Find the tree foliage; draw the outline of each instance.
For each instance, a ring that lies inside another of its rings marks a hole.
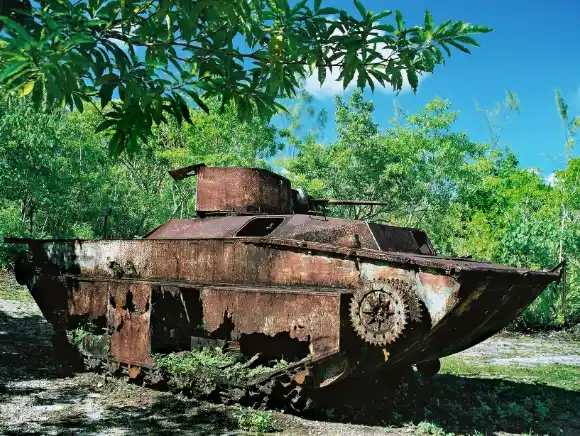
[[[101,116],[96,110],[88,108],[84,113],[56,110],[50,113],[42,113],[35,110],[28,104],[17,101],[6,101],[0,105],[0,187],[0,236],[16,235],[37,237],[126,238],[140,237],[171,217],[184,218],[194,215],[195,195],[195,179],[175,183],[168,175],[167,170],[197,162],[218,165],[267,166],[267,160],[282,148],[282,137],[276,128],[257,119],[242,123],[238,122],[235,108],[230,104],[221,115],[208,115],[200,109],[190,111],[190,117],[197,121],[192,125],[178,126],[174,120],[155,128],[139,155],[114,159],[108,156],[106,147],[107,137],[102,133],[94,133]],[[9,261],[10,245],[0,248],[0,264]]]
[[[407,27],[401,13],[388,10],[377,13],[367,10],[359,0],[354,2],[358,11],[356,17],[334,7],[323,7],[320,0],[314,0],[313,5],[304,0],[292,5],[286,0],[45,0],[30,3],[26,0],[10,0],[0,12],[3,31],[0,35],[0,84],[8,91],[30,96],[36,106],[60,107],[64,105],[83,111],[85,101],[100,106],[104,118],[96,130],[109,133],[109,153],[119,154],[125,150],[132,154],[146,141],[154,126],[166,122],[171,115],[180,123],[184,120],[191,123],[188,107],[191,103],[208,112],[208,99],[217,99],[222,110],[233,100],[240,119],[247,120],[256,115],[269,118],[281,108],[279,99],[295,97],[300,81],[316,71],[321,84],[326,80],[327,72],[338,68],[344,88],[357,76],[357,86],[374,88],[376,83],[401,91],[405,78],[415,91],[421,74],[433,72],[454,49],[469,53],[469,46],[479,46],[473,35],[489,32],[491,28],[450,20],[437,24],[427,10],[422,25]],[[385,20],[393,18],[391,25]]]
[[[491,143],[477,143],[452,127],[458,115],[446,100],[433,100],[415,114],[406,114],[400,110],[387,129],[381,131],[373,119],[374,105],[355,90],[347,101],[340,97],[336,99],[337,140],[324,146],[310,136],[298,143],[296,156],[279,162],[288,172],[287,176],[317,196],[344,199],[368,199],[389,202],[387,207],[360,207],[328,209],[329,214],[425,229],[441,255],[466,256],[520,267],[549,268],[560,262],[560,240],[569,265],[568,322],[580,322],[580,283],[577,278],[580,271],[580,204],[577,193],[580,186],[580,159],[570,159],[567,169],[556,173],[554,185],[547,183],[538,172],[519,167],[517,156],[498,141],[504,126],[495,121],[490,124]],[[563,322],[560,288],[553,285],[519,319],[520,327],[555,326]],[[518,101],[516,95],[508,92],[506,108]],[[562,210],[566,211],[566,226],[562,226]]]
[[[580,322],[580,158],[571,158],[549,183],[537,172],[519,167],[517,156],[499,143],[477,143],[454,127],[458,116],[448,100],[435,99],[411,115],[400,109],[384,130],[374,120],[374,105],[355,90],[349,99],[337,98],[335,108],[337,139],[325,145],[317,142],[316,135],[289,128],[279,128],[258,118],[239,123],[235,105],[229,104],[221,114],[212,109],[220,107],[220,101],[209,101],[210,115],[199,109],[190,110],[191,125],[172,120],[155,127],[139,155],[110,158],[106,151],[107,135],[93,131],[101,118],[97,110],[89,107],[83,114],[64,109],[40,113],[24,102],[7,100],[0,104],[0,211],[0,236],[139,238],[168,219],[194,217],[195,177],[175,183],[167,174],[168,169],[200,162],[213,165],[268,167],[282,150],[287,157],[290,146],[295,154],[276,163],[294,183],[316,196],[343,199],[369,199],[389,202],[389,207],[337,207],[327,210],[329,214],[425,229],[441,255],[464,256],[522,267],[549,268],[558,263],[561,251],[569,263],[567,323]],[[522,315],[520,327],[560,325],[563,321],[560,288],[553,285]],[[0,264],[10,259],[7,245],[0,245]],[[308,115],[308,104],[299,105]]]

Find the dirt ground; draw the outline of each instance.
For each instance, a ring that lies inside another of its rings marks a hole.
[[[81,434],[102,435],[152,434],[228,435],[242,434],[237,417],[240,412],[237,408],[209,404],[127,384],[121,380],[111,379],[99,374],[67,374],[54,362],[50,338],[52,330],[42,317],[34,302],[0,300],[0,434]],[[535,365],[565,363],[567,368],[580,364],[580,350],[578,342],[557,337],[529,337],[514,335],[494,337],[454,357],[475,368],[479,365]],[[384,421],[361,425],[361,419],[333,419],[332,411],[328,411],[328,420],[308,420],[275,412],[272,416],[279,435],[366,435],[453,434],[428,420],[424,421],[397,419],[394,425],[385,417]],[[580,434],[580,427],[566,427],[565,418],[561,418],[562,410],[569,414],[580,404],[578,392],[563,390],[545,401],[555,403],[550,410],[559,410],[559,419],[564,419],[550,434]],[[528,421],[517,424],[510,420],[500,430],[492,423],[464,434],[525,434]],[[455,389],[467,383],[479,383],[477,389],[488,389],[487,384],[467,381],[451,375],[442,375],[439,384],[447,384],[450,379]],[[510,398],[497,408],[498,420],[504,410],[510,410]],[[345,402],[362,400],[345,398]],[[534,387],[539,396],[545,394]]]

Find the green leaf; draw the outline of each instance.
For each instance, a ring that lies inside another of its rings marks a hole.
[[[433,18],[431,14],[428,10],[425,11],[424,22],[424,26],[426,30],[431,30],[433,27]]]
[[[116,157],[120,155],[124,151],[125,147],[126,138],[124,133],[120,130],[116,130],[114,134],[109,142],[108,150],[111,157]]]
[[[373,16],[373,20],[375,21],[379,21],[381,19],[391,15],[393,11],[389,10],[385,10],[385,11],[379,13]]]
[[[20,93],[21,96],[25,96],[31,93],[34,87],[36,81],[32,80],[28,82],[27,82],[21,90]]]
[[[456,38],[454,38],[458,41],[468,44],[478,47],[480,47],[480,46],[476,40],[468,36],[459,36]]]
[[[416,91],[418,87],[419,82],[418,78],[417,73],[414,68],[410,68],[406,70],[406,72],[407,78],[411,87],[413,91]]]
[[[32,38],[24,28],[20,24],[13,20],[9,18],[4,16],[0,16],[0,22],[4,22],[6,28],[11,30],[19,36],[26,42],[33,45],[34,41]]]
[[[17,62],[12,62],[7,65],[0,73],[0,82],[2,82],[9,77],[14,75],[29,65],[29,61],[15,61]]]
[[[368,84],[371,89],[371,93],[372,91],[374,94],[375,86],[374,82],[370,76],[369,74],[367,77]]]
[[[451,52],[450,50],[445,43],[440,43],[441,47],[445,50],[449,58],[451,56]]]
[[[479,25],[466,25],[468,26],[464,29],[464,33],[470,33],[474,34],[487,33],[493,31],[493,28],[487,26]]]
[[[455,47],[461,51],[466,53],[471,54],[470,50],[460,44],[452,40],[448,43]]]
[[[119,80],[119,76],[117,74],[111,73],[107,74],[100,77],[95,81],[95,85],[99,85],[108,84],[115,82],[115,83]]]
[[[351,65],[347,66],[345,65],[344,69],[343,84],[343,89],[347,90],[346,89],[354,77],[355,71],[355,67]]]
[[[78,94],[74,93],[73,92],[72,97],[73,101],[75,106],[80,113],[83,113],[84,109],[84,106],[82,101]]]
[[[389,33],[393,33],[395,31],[395,27],[394,27],[391,25],[385,24],[383,24],[376,27],[377,29],[382,30]]]
[[[34,105],[36,108],[40,108],[41,103],[44,97],[43,90],[44,92],[43,81],[40,77],[36,82],[34,88],[32,92],[32,101]]]
[[[322,66],[318,67],[318,79],[321,85],[325,82],[326,76],[326,67]]]
[[[110,128],[111,127],[117,124],[118,121],[114,119],[108,119],[99,124],[95,130],[96,133],[99,133]]]
[[[320,8],[321,2],[321,0],[315,0],[314,3],[314,10],[317,14],[318,13]]]
[[[51,73],[45,75],[46,79],[46,87],[48,100],[50,106],[54,103],[60,103],[63,97],[62,92],[59,85],[62,81],[60,77],[56,77]]]
[[[436,27],[433,32],[433,36],[436,37],[443,37],[448,36],[449,30],[448,25],[453,21],[450,19],[448,19]]]
[[[367,77],[366,72],[363,67],[358,69],[357,86],[358,88],[363,89],[367,80]]]
[[[100,89],[98,94],[101,101],[101,108],[104,108],[110,101],[112,97],[113,92],[116,86],[117,85],[111,84],[104,84]]]
[[[398,9],[396,12],[396,21],[399,32],[402,32],[404,29],[404,20],[402,14]]]
[[[187,93],[203,111],[209,115],[210,111],[208,107],[196,92],[191,90],[186,90]]]
[[[332,15],[339,14],[340,12],[340,10],[332,7],[326,7],[318,10],[317,15]]]
[[[193,124],[191,118],[190,114],[189,107],[180,95],[176,94],[175,96],[175,100],[177,103],[179,107],[180,112],[182,116],[189,124]]]
[[[358,0],[354,0],[354,3],[359,13],[360,13],[362,18],[364,19],[367,13],[365,8],[362,3]]]

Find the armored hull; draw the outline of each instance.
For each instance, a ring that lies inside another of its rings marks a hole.
[[[140,240],[65,240],[9,239],[9,242],[29,244],[29,253],[17,269],[17,280],[27,285],[43,314],[55,327],[57,344],[63,341],[64,335],[88,320],[103,329],[103,334],[87,335],[75,346],[93,368],[104,363],[137,379],[146,373],[152,383],[160,380],[155,356],[208,346],[234,349],[251,360],[247,362],[287,361],[245,383],[245,388],[258,387],[271,394],[274,381],[286,387],[285,395],[297,403],[300,392],[328,387],[346,378],[394,376],[401,369],[428,364],[481,342],[511,322],[551,283],[559,279],[557,271],[532,271],[465,259],[446,258],[436,255],[426,234],[420,230],[328,217],[313,212],[282,177],[263,170],[192,167],[198,176],[198,219],[170,220]],[[222,183],[233,170],[235,174],[234,183]]]

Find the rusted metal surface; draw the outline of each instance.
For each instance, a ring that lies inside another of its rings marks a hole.
[[[86,315],[92,318],[97,318],[102,316],[106,316],[108,303],[108,285],[100,282],[82,282],[74,281],[71,287],[68,302],[68,315],[75,316]]]
[[[196,210],[201,214],[224,213],[248,213],[287,214],[292,213],[292,195],[290,183],[286,178],[262,169],[244,168],[201,167],[197,172],[198,180],[196,202]]]
[[[150,354],[150,309],[151,285],[144,283],[117,283],[113,286],[109,283],[108,314],[108,324],[112,330],[110,349],[111,357],[119,361],[136,365],[149,366],[153,364]]]
[[[387,202],[367,200],[340,200],[334,199],[314,198],[310,198],[310,202],[314,204],[324,204],[347,205],[364,205],[387,206],[391,204]]]
[[[283,221],[267,236],[274,239],[286,239],[331,244],[343,247],[354,248],[423,254],[434,254],[427,237],[424,233],[416,229],[401,228],[379,224],[342,219],[298,214],[289,216],[279,215],[269,215],[263,218],[279,218]],[[260,219],[252,216],[229,216],[227,217],[208,217],[203,219],[171,220],[165,223],[147,235],[147,239],[190,239],[235,237],[251,220]]]
[[[260,355],[263,360],[291,358],[295,363],[274,376],[285,389],[292,384],[294,395],[310,384],[323,388],[349,376],[430,361],[463,350],[491,336],[520,314],[550,283],[559,279],[557,271],[535,271],[483,262],[437,256],[426,234],[420,230],[292,212],[308,208],[318,200],[292,189],[287,179],[262,169],[215,168],[198,165],[178,170],[171,175],[178,179],[198,174],[197,207],[199,219],[169,221],[149,233],[144,240],[79,241],[6,238],[7,242],[30,244],[31,254],[18,268],[19,282],[26,283],[46,318],[60,331],[74,328],[83,317],[107,324],[111,342],[98,337],[85,347],[103,350],[133,378],[142,377],[143,369],[154,366],[151,353],[166,353],[219,344],[239,349],[245,356]],[[272,391],[273,385],[265,382],[264,389]]]
[[[552,281],[547,277],[523,280],[515,276],[510,279],[503,277],[492,277],[477,273],[465,280],[458,294],[458,303],[449,309],[445,316],[429,330],[425,336],[418,341],[410,344],[396,356],[393,362],[409,360],[415,362],[432,360],[459,352],[484,340],[497,332],[512,320],[516,318],[545,288]],[[468,298],[474,295],[478,298]]]
[[[336,292],[316,292],[316,290],[302,289],[298,292],[290,292],[272,289],[244,289],[229,287],[209,287],[202,290],[203,317],[208,330],[212,332],[219,329],[226,321],[231,323],[231,339],[238,341],[244,335],[264,334],[271,337],[286,332],[290,337],[306,344],[314,360],[339,352],[340,345],[340,294]]]
[[[229,216],[227,217],[209,217],[202,219],[180,219],[170,220],[163,224],[145,236],[149,239],[185,239],[202,238],[231,237],[251,219],[251,216]]]

